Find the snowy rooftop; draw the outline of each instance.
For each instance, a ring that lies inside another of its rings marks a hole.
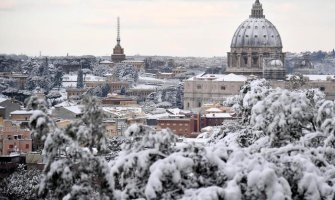
[[[81,105],[77,105],[73,106],[65,106],[64,108],[76,114],[82,114],[82,110],[83,106]]]
[[[77,80],[77,74],[65,74],[63,77],[63,82],[76,82]],[[105,78],[104,77],[96,76],[89,74],[88,73],[85,77],[85,81],[105,81]]]
[[[144,61],[136,60],[126,60],[122,61],[122,63],[144,63]]]
[[[247,81],[247,77],[242,75],[228,74],[202,74],[198,75],[187,80],[193,81],[194,80],[202,80],[219,81],[223,81],[238,82],[242,82]]]
[[[205,115],[207,119],[208,118],[232,118],[232,115],[229,113],[210,113]]]
[[[34,112],[33,111],[21,110],[17,110],[12,112],[11,111],[10,115],[30,115]]]
[[[6,98],[1,97],[0,99],[0,103],[6,101],[8,99]]]
[[[218,113],[222,112],[222,110],[218,108],[212,108],[208,109],[205,111],[209,113],[210,112],[214,113]]]
[[[104,60],[99,63],[101,64],[113,64],[113,62],[106,60]]]
[[[325,80],[330,79],[334,80],[335,79],[335,75],[304,75],[302,76],[307,77],[310,79],[308,80],[315,81],[327,81]],[[292,75],[288,75],[287,78],[288,81],[290,79]]]
[[[140,107],[103,107],[103,109],[102,107],[103,111],[111,113],[115,113],[119,112],[122,113],[129,112],[136,113],[140,113],[142,112],[142,108]]]
[[[149,119],[155,119],[168,118],[170,114],[169,113],[165,111],[166,112],[154,113],[151,114],[151,113],[146,114],[146,118]]]
[[[153,85],[139,84],[135,86],[131,89],[138,89],[136,90],[144,89],[142,90],[147,89],[154,90],[159,86]]]
[[[165,83],[166,81],[164,80],[151,77],[149,77],[139,76],[139,77],[138,81],[141,82],[146,82],[150,83],[148,82],[153,83]]]

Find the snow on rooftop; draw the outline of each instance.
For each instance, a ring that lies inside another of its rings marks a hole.
[[[73,106],[65,106],[64,109],[66,109],[76,114],[82,114],[82,111],[83,105],[77,105]]]
[[[207,119],[208,118],[232,118],[232,115],[229,113],[210,113],[205,115]]]
[[[147,114],[144,116],[148,119],[155,119],[168,118],[170,114],[166,112],[162,113],[156,114]]]
[[[138,81],[141,82],[145,82],[150,83],[148,82],[153,83],[165,83],[166,81],[164,80],[151,77],[139,76],[139,77]]]
[[[0,97],[0,103],[5,101],[9,99],[8,98]]]
[[[144,61],[138,60],[126,60],[122,61],[122,63],[144,63]]]
[[[101,64],[113,64],[113,62],[108,60],[104,60],[99,63]]]
[[[12,112],[11,111],[10,115],[30,115],[34,112],[33,111],[21,110],[17,110]]]
[[[157,88],[159,86],[153,85],[139,84],[135,86],[131,89],[152,89],[153,90]]]
[[[189,79],[187,79],[191,81],[194,80],[202,80],[219,81],[223,81],[238,82],[242,82],[247,81],[247,77],[246,76],[233,74],[232,73],[230,74],[201,74],[194,77],[192,77]]]
[[[218,108],[209,108],[211,109],[207,109],[206,112],[218,113],[222,112],[222,110]]]
[[[167,110],[175,115],[179,114],[181,111],[181,109],[177,108],[173,108],[171,109],[167,109]]]
[[[303,75],[303,76],[308,78],[309,80],[314,81],[328,81],[326,80],[330,79],[334,80],[335,79],[335,75]],[[288,81],[292,76],[293,75],[288,75],[287,78]]]
[[[63,77],[63,85],[64,83],[65,82],[76,82],[77,80],[77,74],[65,74]],[[85,75],[87,76],[83,76],[85,77],[85,81],[105,81],[105,78],[104,77],[96,76],[89,74]]]

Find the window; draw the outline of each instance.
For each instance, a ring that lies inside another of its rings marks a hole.
[[[29,144],[26,144],[26,149],[29,149]]]
[[[244,63],[247,64],[248,64],[248,58],[246,57],[244,57]]]
[[[201,89],[202,88],[201,85],[197,85],[197,89]]]
[[[11,144],[12,145],[9,145],[10,150],[11,149],[15,147]]]
[[[320,91],[325,91],[325,87],[323,85],[321,88],[320,86]]]
[[[253,59],[253,64],[256,65],[258,61],[258,59],[259,58],[255,57]]]
[[[221,86],[221,90],[225,90],[227,88],[225,86]]]

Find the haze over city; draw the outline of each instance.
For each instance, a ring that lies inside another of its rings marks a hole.
[[[121,44],[126,50],[127,55],[139,54],[144,55],[197,56],[225,56],[229,50],[232,36],[240,22],[248,18],[250,10],[250,0],[135,0],[98,0],[94,1],[64,0],[0,0],[0,53],[26,54],[35,57],[41,51],[43,55],[64,55],[68,53],[72,55],[110,55],[116,41],[116,17],[121,16]],[[281,0],[262,0],[265,15],[280,31],[284,46],[283,50],[293,52],[322,50],[329,51],[333,49],[333,45],[329,40],[335,33],[333,8],[335,8],[335,1],[331,0],[316,1],[312,0]]]

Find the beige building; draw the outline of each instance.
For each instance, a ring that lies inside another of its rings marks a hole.
[[[81,96],[86,92],[87,92],[88,89],[86,88],[78,88],[70,87],[72,88],[67,88],[66,90],[67,94],[67,98],[70,99],[80,99]]]
[[[106,135],[107,137],[111,137],[118,136],[118,131],[117,122],[113,120],[106,120],[102,122],[104,123],[103,124],[105,127],[106,131]]]
[[[231,74],[226,75],[220,74],[202,74],[204,75],[199,75],[191,78],[185,81],[184,86],[184,108],[186,109],[197,108],[201,107],[205,104],[210,103],[221,103],[224,99],[224,98],[229,96],[238,94],[241,88],[247,80],[246,76]]]
[[[32,142],[29,129],[22,129],[17,125],[12,122],[13,121],[6,120],[5,122],[4,120],[4,125],[0,130],[0,155],[8,155],[13,152],[25,153],[33,151],[32,150]]]
[[[199,108],[205,106],[210,103],[221,103],[227,97],[234,95],[238,95],[242,86],[246,83],[247,80],[251,80],[253,77],[249,78],[246,76],[231,74],[226,75],[212,74],[208,74],[204,75],[199,75],[191,78],[185,81],[184,86],[184,108],[186,109]],[[304,89],[313,89],[311,88],[319,89],[326,94],[326,99],[335,100],[335,75],[304,75],[304,84],[299,88]],[[286,80],[269,80],[273,88],[291,89],[290,82],[289,80],[290,76],[288,76]]]

